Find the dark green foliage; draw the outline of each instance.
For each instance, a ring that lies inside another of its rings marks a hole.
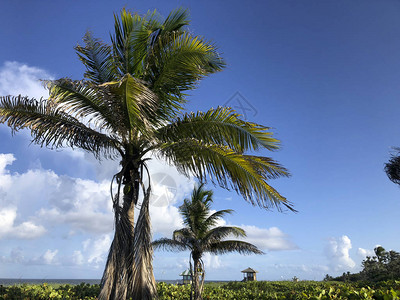
[[[399,299],[400,295],[400,281],[390,281],[369,285],[354,283],[324,282],[276,282],[259,281],[255,282],[230,282],[226,284],[217,285],[213,284],[206,284],[204,290],[203,299],[210,299],[231,300],[238,299],[243,300],[256,299],[306,299],[373,299],[384,300]],[[83,283],[75,286],[63,285],[56,288],[46,284],[38,285],[26,285],[3,287],[0,286],[0,300],[39,300],[44,299],[95,300],[100,288],[99,285],[89,285]],[[186,285],[183,286],[168,284],[161,282],[157,284],[158,296],[160,300],[190,300],[190,286]]]
[[[400,253],[392,250],[387,252],[383,247],[379,246],[374,249],[376,255],[371,257],[368,256],[362,263],[364,269],[361,274],[364,280],[375,282],[386,280],[400,279]]]
[[[332,281],[330,280],[345,282],[362,282],[375,283],[388,280],[400,280],[400,253],[392,250],[386,251],[383,247],[379,246],[374,249],[375,255],[373,256],[369,256],[362,262],[363,270],[359,273],[351,274],[350,272],[344,273],[340,276],[335,278],[327,274],[324,279],[324,281]]]
[[[96,299],[100,291],[100,285],[93,285],[82,283],[78,285],[70,286],[72,285],[63,285],[56,287],[45,283],[41,285],[17,285],[6,287],[0,286],[0,300],[18,300],[22,299],[26,300],[30,300],[67,299],[77,299],[92,300]]]
[[[396,184],[400,184],[400,148],[395,148],[396,151],[397,149],[397,154],[392,156],[389,161],[385,164],[385,168],[384,169],[388,177],[392,182]]]

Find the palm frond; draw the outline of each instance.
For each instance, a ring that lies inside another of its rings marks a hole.
[[[159,249],[169,251],[180,251],[191,250],[191,249],[188,244],[183,243],[173,239],[163,238],[153,241],[152,246],[153,244],[154,249]]]
[[[149,81],[152,87],[156,93],[161,92],[161,93],[170,92],[176,93],[175,91],[183,92],[194,88],[199,80],[212,73],[222,70],[225,64],[217,53],[214,46],[198,37],[194,37],[188,33],[171,33],[171,37],[166,45],[158,45],[159,48],[165,51],[158,51],[154,57],[154,65],[152,75]],[[157,43],[164,43],[160,38]]]
[[[149,44],[154,34],[161,26],[155,17],[156,12],[147,16],[143,17],[123,9],[120,16],[114,15],[115,24],[114,27],[114,34],[111,38],[113,48],[114,62],[118,69],[119,73],[122,77],[127,74],[131,74],[137,78],[142,78],[145,71],[145,59],[149,50]]]
[[[155,124],[154,118],[158,103],[158,99],[156,95],[141,82],[127,73],[120,81],[106,83],[101,86],[106,86],[110,89],[112,93],[120,97],[124,107],[125,117],[129,125],[130,130],[146,135],[147,131]]]
[[[162,27],[164,32],[172,32],[176,31],[181,30],[183,26],[189,25],[189,13],[187,9],[179,8],[178,8],[174,10],[170,12],[170,13],[163,23]]]
[[[279,210],[284,206],[293,211],[294,211],[290,202],[267,183],[268,177],[267,169],[260,165],[259,159],[237,153],[225,146],[217,145],[193,139],[184,139],[178,142],[165,143],[160,150],[160,155],[172,164],[176,166],[179,171],[187,176],[195,176],[202,181],[208,177],[213,182],[217,183],[222,187],[228,189],[232,188],[238,193],[242,195],[244,199],[253,205],[257,205],[263,208],[268,209],[275,207]]]
[[[149,207],[149,202],[151,191],[151,186],[149,186],[144,194],[143,200],[133,236],[133,248],[128,250],[133,251],[132,255],[134,263],[132,265],[133,272],[132,273],[132,278],[129,279],[130,286],[132,289],[127,296],[138,299],[154,299],[155,295],[157,295],[152,263],[153,257],[152,237]]]
[[[211,244],[208,249],[208,252],[213,253],[211,254],[219,255],[228,253],[237,252],[244,255],[257,254],[265,254],[255,246],[249,243],[241,241],[232,240],[228,240],[226,241],[219,241],[221,242]]]
[[[213,191],[204,189],[204,183],[194,188],[190,199],[185,199],[183,204],[179,208],[180,213],[183,217],[183,222],[197,237],[201,238],[208,229],[205,222],[208,216],[210,211],[210,206],[212,201]]]
[[[226,107],[219,107],[205,112],[201,112],[186,114],[173,122],[160,128],[157,133],[161,141],[175,141],[184,138],[193,138],[204,141],[208,143],[213,143],[226,146],[236,151],[242,153],[251,150],[258,150],[261,148],[265,148],[269,150],[274,150],[279,149],[279,141],[272,137],[272,133],[268,131],[271,128],[257,124],[241,120],[239,115],[233,109]]]
[[[45,100],[39,101],[20,96],[14,97],[8,96],[6,97],[0,97],[0,123],[6,123],[14,132],[24,128],[29,128],[33,138],[33,142],[42,146],[57,148],[67,147],[78,148],[91,152],[98,156],[101,154],[111,156],[115,155],[114,151],[119,149],[120,146],[118,140],[113,137],[103,133],[98,132],[88,127],[75,118],[67,114],[59,108],[54,107],[52,104]]]
[[[395,148],[397,151],[396,155],[392,155],[390,159],[385,165],[384,170],[388,177],[392,182],[396,184],[400,184],[400,150],[399,148]]]
[[[84,121],[89,124],[92,122],[99,130],[104,129],[121,134],[125,134],[130,128],[129,124],[124,124],[123,108],[121,104],[121,100],[117,98],[104,87],[99,86],[82,81],[74,81],[66,78],[50,81],[43,81],[49,91],[49,104],[60,107],[65,112],[70,115],[80,119],[85,119]]]
[[[173,233],[173,240],[175,240],[182,243],[188,243],[186,242],[192,243],[190,242],[196,239],[196,238],[195,234],[188,228],[180,228],[182,229],[175,230]]]
[[[244,230],[238,227],[230,226],[220,226],[209,230],[202,240],[202,244],[206,247],[211,244],[219,242],[226,238],[230,236],[239,237],[246,237],[246,234]]]
[[[223,210],[220,210],[213,213],[209,216],[207,218],[204,222],[205,226],[209,229],[215,226],[221,218],[227,214],[232,214],[234,211],[231,209],[227,209]]]
[[[84,46],[78,45],[75,48],[78,56],[82,63],[85,65],[86,69],[84,76],[92,82],[96,84],[100,84],[111,81],[117,80],[119,76],[117,76],[115,66],[113,60],[111,47],[98,39],[94,38],[90,32],[87,32],[83,38]]]

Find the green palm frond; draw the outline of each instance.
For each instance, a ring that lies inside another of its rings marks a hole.
[[[254,169],[267,180],[268,179],[276,179],[282,177],[290,177],[290,174],[288,170],[280,164],[268,157],[249,155],[243,155],[243,158],[247,160],[249,164],[251,164]]]
[[[173,122],[159,129],[157,133],[160,139],[164,141],[175,141],[184,138],[193,138],[207,142],[226,146],[236,151],[242,153],[251,150],[258,150],[261,148],[265,148],[269,150],[274,150],[279,149],[279,141],[272,137],[272,133],[267,130],[271,129],[254,123],[244,121],[240,119],[240,115],[236,113],[233,109],[226,107],[220,107],[204,112],[200,112],[187,114]]]
[[[196,236],[193,231],[188,228],[180,228],[182,229],[175,230],[173,233],[173,239],[180,242],[185,243],[190,242],[188,243],[192,243],[195,239],[196,241]]]
[[[153,241],[152,246],[153,244],[154,249],[159,249],[169,251],[180,251],[191,250],[190,246],[189,245],[178,241],[173,239],[163,238]]]
[[[237,153],[225,146],[218,145],[207,143],[194,139],[184,139],[178,142],[165,143],[161,148],[160,155],[168,161],[176,166],[179,171],[187,176],[195,176],[202,181],[206,179],[208,175],[212,182],[218,183],[222,187],[228,189],[232,188],[237,192],[242,195],[244,199],[252,204],[268,209],[275,207],[279,210],[284,206],[293,211],[291,203],[266,182],[270,174],[266,173],[267,169],[260,164],[259,159]]]
[[[205,226],[209,229],[215,226],[218,222],[218,220],[228,214],[232,214],[234,211],[231,209],[226,209],[224,210],[220,210],[213,213],[209,216],[207,218],[204,222]]]
[[[211,254],[219,255],[228,253],[237,252],[244,255],[257,254],[265,254],[255,246],[249,243],[241,241],[231,240],[227,240],[225,241],[219,241],[221,242],[211,244],[208,249],[208,252],[213,253]]]
[[[113,47],[114,62],[117,67],[120,74],[122,75],[129,74],[142,79],[148,68],[147,63],[147,59],[155,34],[161,27],[156,11],[143,17],[123,9],[120,16],[114,15],[115,23],[114,30],[115,28],[114,34],[111,38]]]
[[[163,32],[172,32],[176,31],[181,30],[183,26],[189,25],[189,14],[187,9],[179,8],[177,8],[170,13],[163,23],[162,28],[163,28]]]
[[[150,82],[152,87],[156,93],[163,93],[167,92],[180,93],[194,88],[200,79],[210,74],[221,70],[225,65],[218,55],[214,46],[198,37],[194,37],[188,33],[171,33],[171,38],[168,44],[157,46],[165,51],[158,51],[154,57],[154,65],[152,75]],[[163,42],[160,38],[157,43]]]
[[[59,108],[55,107],[46,100],[39,101],[25,97],[18,96],[16,97],[8,96],[6,97],[0,97],[0,123],[6,123],[14,131],[25,128],[29,128],[33,137],[33,142],[43,146],[54,148],[68,147],[77,148],[92,152],[96,155],[104,154],[113,156],[115,150],[119,150],[120,146],[117,139],[106,134],[98,132],[88,127],[75,118],[67,114]]]
[[[77,54],[79,58],[86,68],[86,72],[84,74],[85,78],[90,80],[96,84],[100,84],[111,81],[117,80],[119,77],[116,73],[116,69],[113,60],[111,47],[100,40],[93,37],[90,32],[87,32],[83,38],[84,46],[78,45],[75,48]]]
[[[238,227],[230,226],[219,226],[221,227],[216,227],[208,231],[207,233],[202,240],[202,245],[203,243],[206,247],[211,244],[221,241],[230,236],[239,237],[246,237],[246,234],[244,230]]]
[[[124,119],[128,122],[130,130],[136,132],[136,135],[139,132],[145,135],[152,126],[158,121],[155,117],[155,113],[158,105],[158,97],[140,81],[129,74],[126,74],[121,80],[114,82],[108,82],[102,85],[108,87],[112,93],[120,98],[124,108]]]
[[[123,111],[120,99],[116,99],[116,97],[105,88],[95,85],[89,84],[84,81],[74,81],[66,78],[52,81],[43,81],[49,91],[49,98],[48,100],[51,105],[62,107],[63,111],[70,115],[81,119],[85,118],[85,122],[89,124],[92,122],[99,128],[125,134],[129,129],[129,124],[124,124]]]
[[[201,184],[193,190],[192,194],[190,199],[185,199],[183,204],[179,207],[179,211],[183,217],[183,222],[196,236],[200,237],[209,229],[206,225],[206,221],[210,211],[210,206],[212,201],[213,191],[204,189],[204,184]]]

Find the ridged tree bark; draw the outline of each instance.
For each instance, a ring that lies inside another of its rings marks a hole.
[[[118,186],[118,191],[113,197],[114,201],[115,223],[116,228],[113,242],[112,242],[101,283],[101,292],[99,296],[99,300],[113,299],[118,300],[124,300],[131,297],[134,299],[157,299],[156,286],[156,282],[154,278],[152,264],[152,258],[153,252],[151,242],[152,238],[149,211],[149,202],[151,191],[150,182],[147,188],[144,187],[142,182],[143,162],[133,162],[129,159],[120,173],[116,175]],[[138,202],[139,198],[139,188],[142,188],[143,194],[143,198],[139,215],[136,224],[134,220],[135,212],[135,206]],[[123,199],[122,208],[119,204],[120,190],[120,184],[123,184]],[[139,171],[138,165],[141,166]]]
[[[193,268],[194,268],[192,272],[192,292],[191,299],[194,300],[203,300],[202,295],[204,284],[204,268],[203,263],[201,257],[202,256],[197,253],[193,255]]]

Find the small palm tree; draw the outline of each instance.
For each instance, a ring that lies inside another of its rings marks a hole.
[[[211,209],[213,191],[204,189],[204,183],[192,191],[191,199],[185,199],[183,204],[179,209],[182,216],[185,227],[174,231],[172,239],[166,238],[159,239],[153,242],[154,249],[163,249],[172,251],[176,250],[180,251],[189,250],[191,254],[191,258],[190,263],[193,276],[192,293],[195,300],[201,299],[204,282],[205,273],[204,266],[202,259],[203,254],[207,252],[213,254],[221,254],[233,252],[238,252],[241,254],[264,254],[256,246],[246,242],[237,240],[226,240],[228,236],[241,237],[246,237],[245,231],[239,227],[229,226],[216,226],[220,218],[234,211],[229,209],[217,211],[212,214]],[[191,260],[193,260],[193,269],[192,267]]]

